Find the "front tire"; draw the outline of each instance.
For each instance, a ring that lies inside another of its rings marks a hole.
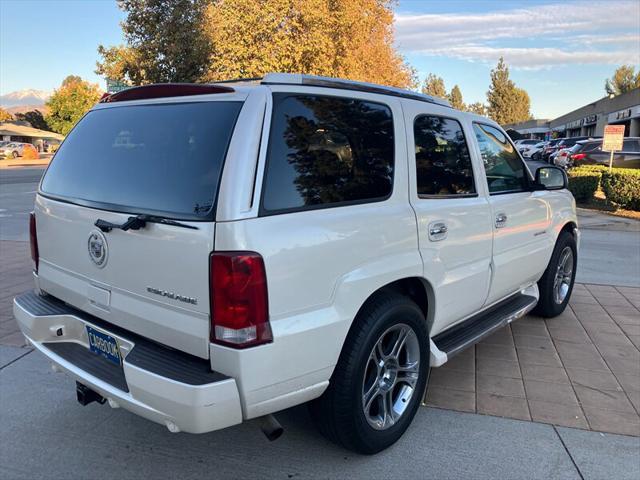
[[[558,238],[550,261],[547,268],[538,283],[540,298],[532,313],[547,318],[558,316],[565,310],[570,298],[574,284],[577,265],[577,248],[575,238],[570,232],[562,231]]]
[[[407,429],[416,413],[425,389],[430,355],[426,323],[423,313],[417,305],[405,296],[391,292],[383,292],[367,303],[358,315],[348,335],[328,387],[322,396],[310,403],[310,412],[321,433],[329,439],[351,450],[365,454],[374,454],[388,447],[397,441]]]

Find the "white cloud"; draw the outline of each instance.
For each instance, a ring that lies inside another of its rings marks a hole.
[[[637,33],[640,29],[640,3],[636,0],[615,0],[604,2],[585,1],[574,3],[568,2],[518,9],[468,14],[396,14],[396,42],[401,50],[429,55],[439,55],[493,63],[502,55],[513,68],[536,69],[569,64],[603,64],[640,63],[640,38]],[[522,41],[530,42],[555,39],[553,47],[512,47],[513,42]],[[497,48],[501,44],[510,45],[506,48]]]

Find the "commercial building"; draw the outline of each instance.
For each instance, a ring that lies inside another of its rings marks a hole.
[[[640,87],[633,90],[611,98],[605,97],[552,120],[532,120],[515,124],[504,125],[504,129],[511,129],[531,138],[536,138],[588,136],[599,137],[603,135],[605,126],[610,124],[625,125],[625,136],[640,136]]]

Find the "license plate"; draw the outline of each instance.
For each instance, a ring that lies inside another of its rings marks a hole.
[[[121,363],[121,357],[118,345],[115,338],[107,334],[101,332],[89,326],[86,326],[89,342],[89,350],[118,365]]]

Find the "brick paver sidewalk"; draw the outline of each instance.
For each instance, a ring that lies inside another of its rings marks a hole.
[[[425,402],[431,406],[615,433],[640,436],[640,288],[576,284],[569,307],[560,317],[545,320],[531,315],[515,322],[454,358],[441,368],[433,369]]]
[[[429,406],[623,434],[640,435],[640,288],[633,288],[576,284],[569,309],[559,317],[549,320],[529,316],[517,321],[454,358],[444,366],[432,371],[426,402]],[[0,241],[0,344],[21,346],[25,344],[12,315],[12,300],[15,295],[32,287],[31,264],[28,242]]]

